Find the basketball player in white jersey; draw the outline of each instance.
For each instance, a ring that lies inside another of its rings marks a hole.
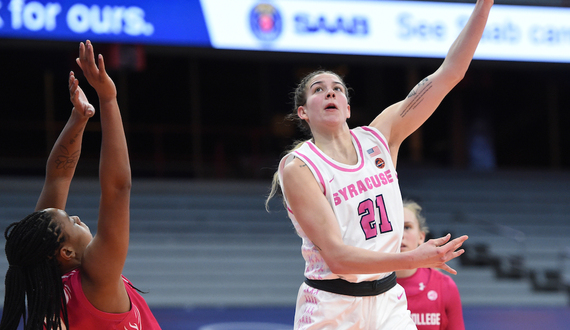
[[[295,116],[307,125],[313,138],[298,145],[280,161],[269,198],[273,196],[280,185],[289,216],[303,240],[302,253],[306,262],[305,281],[300,287],[295,316],[295,329],[416,329],[409,313],[403,288],[396,283],[394,270],[435,267],[457,274],[446,262],[462,254],[464,250],[457,250],[468,237],[463,236],[450,241],[450,235],[429,241],[412,251],[399,253],[403,230],[403,209],[396,168],[398,151],[402,141],[424,123],[451,90],[465,75],[484,30],[494,0],[478,0],[468,22],[451,47],[442,65],[433,73],[418,83],[405,99],[384,109],[369,126],[349,129],[346,121],[351,114],[347,89],[344,82],[337,74],[327,71],[318,71],[305,76],[295,91]]]

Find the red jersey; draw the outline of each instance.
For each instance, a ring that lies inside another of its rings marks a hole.
[[[411,316],[417,326],[418,330],[464,330],[465,328],[463,319],[462,308],[459,292],[456,285],[451,277],[431,268],[419,268],[414,275],[407,278],[397,278],[397,282],[405,289],[408,302],[408,308],[411,312]]]
[[[84,294],[81,283],[80,271],[76,269],[68,273],[62,277],[67,304],[67,308],[69,323],[69,330],[99,330],[103,329],[130,330],[161,330],[159,325],[142,296],[132,287],[130,281],[123,276],[125,287],[131,302],[131,311],[123,313],[111,313],[103,312],[95,308],[88,300]]]

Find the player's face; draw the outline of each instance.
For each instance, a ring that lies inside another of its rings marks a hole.
[[[425,237],[425,233],[421,232],[418,221],[415,215],[410,209],[404,208],[404,231],[401,246],[401,252],[409,251],[414,249],[424,242]]]
[[[340,124],[344,124],[350,116],[350,107],[347,100],[345,88],[338,76],[331,74],[319,74],[309,81],[307,88],[307,103],[303,106],[299,107],[298,112],[299,117],[307,121],[311,127],[318,125],[334,126]]]

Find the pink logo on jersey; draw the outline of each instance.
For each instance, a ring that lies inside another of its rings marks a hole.
[[[429,300],[434,301],[438,299],[438,293],[436,291],[432,290],[428,292],[427,297]]]

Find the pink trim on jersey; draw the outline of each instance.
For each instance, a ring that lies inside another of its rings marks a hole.
[[[389,153],[390,151],[390,150],[385,140],[374,130],[368,127],[364,126],[363,125],[362,129],[374,135],[385,147],[388,151]]]
[[[316,166],[307,156],[303,154],[298,151],[294,151],[294,153],[300,156],[307,162],[311,165],[317,174],[320,182],[323,188],[323,194],[326,195],[326,188],[323,177],[322,176],[320,172]]]
[[[361,170],[364,165],[362,148],[360,143],[359,141],[352,131],[351,130],[351,134],[355,140],[358,147],[358,152],[360,156],[359,160],[359,164],[360,163],[358,167],[353,169],[347,168],[342,167],[331,162],[326,156],[322,154],[318,148],[310,141],[307,141],[308,144],[312,151],[314,152],[329,165],[334,168],[341,171],[348,172],[355,172]]]

